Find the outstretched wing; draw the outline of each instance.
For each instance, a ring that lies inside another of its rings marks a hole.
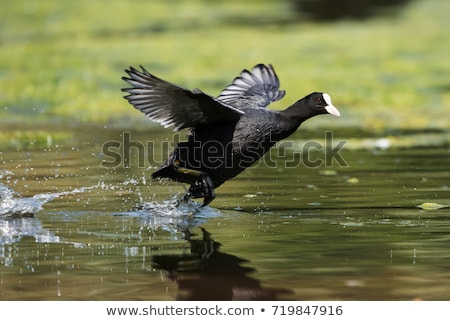
[[[125,97],[131,105],[142,112],[150,119],[159,123],[165,127],[174,126],[174,130],[210,124],[217,122],[236,122],[244,112],[241,111],[204,93],[197,89],[192,91],[184,89],[175,85],[158,78],[151,74],[141,66],[142,72],[131,67],[126,71],[130,78],[124,77],[122,79],[129,83],[132,87],[121,90],[129,94]]]
[[[251,72],[247,70],[243,70],[239,76],[235,78],[231,84],[225,88],[217,98],[219,100],[236,108],[249,107],[260,107],[265,108],[271,103],[284,97],[286,91],[282,90],[279,90],[280,82],[272,66],[270,65],[258,64],[253,68]]]

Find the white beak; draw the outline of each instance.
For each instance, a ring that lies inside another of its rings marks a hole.
[[[325,108],[325,109],[328,113],[339,117],[340,115],[340,113],[337,108],[333,105],[331,101],[331,97],[327,94],[325,93],[323,93],[323,97],[327,105]]]
[[[336,107],[332,105],[329,105],[325,107],[325,109],[328,113],[336,116],[340,116],[340,113]]]

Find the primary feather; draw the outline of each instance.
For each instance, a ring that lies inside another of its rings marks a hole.
[[[217,122],[236,122],[244,112],[235,108],[208,95],[197,89],[191,91],[180,87],[159,78],[151,74],[141,66],[142,72],[131,67],[126,71],[130,77],[123,77],[123,79],[130,84],[132,88],[121,89],[129,94],[125,97],[134,107],[142,112],[149,118],[154,121],[158,122],[165,127],[173,126],[175,130],[180,130],[184,128],[196,127]]]

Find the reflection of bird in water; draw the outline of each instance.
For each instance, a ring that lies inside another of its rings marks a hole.
[[[256,271],[253,268],[240,265],[249,261],[230,254],[224,253],[219,251],[221,244],[213,240],[210,233],[202,227],[202,239],[192,239],[193,234],[188,231],[185,234],[185,239],[189,242],[190,248],[190,253],[177,255],[154,255],[152,258],[152,267],[167,270],[170,279],[177,283],[179,292],[177,298],[183,300],[275,300],[279,294],[289,294],[290,290],[271,288],[263,288],[258,280],[247,275],[248,273]]]
[[[339,111],[334,107],[328,94],[316,92],[309,94],[281,112],[265,108],[271,103],[279,100],[284,97],[285,91],[279,89],[279,80],[271,65],[258,64],[251,71],[245,70],[216,98],[208,95],[197,89],[190,91],[177,86],[156,77],[143,68],[139,71],[131,67],[127,71],[129,78],[123,77],[133,88],[122,89],[129,94],[125,98],[137,109],[143,112],[149,118],[167,127],[172,126],[178,131],[184,128],[190,128],[187,142],[181,142],[161,168],[152,174],[152,178],[167,178],[190,185],[187,195],[194,198],[204,198],[204,205],[208,204],[215,198],[215,189],[226,181],[236,176],[259,159],[277,142],[291,135],[307,119],[320,114],[340,115]]]

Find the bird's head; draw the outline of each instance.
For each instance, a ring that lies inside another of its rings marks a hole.
[[[313,110],[316,114],[331,114],[335,116],[340,116],[340,112],[338,110],[332,103],[330,95],[326,93],[325,93],[316,92],[311,94],[307,97],[308,101],[309,99],[308,104]]]

